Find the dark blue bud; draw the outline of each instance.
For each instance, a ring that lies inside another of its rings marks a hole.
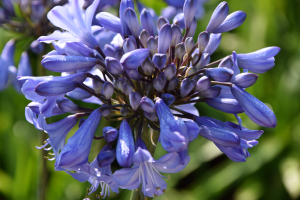
[[[210,98],[205,100],[206,104],[216,109],[226,113],[235,114],[244,112],[242,108],[238,102],[234,99],[228,98]]]
[[[142,78],[137,69],[131,70],[129,70],[125,68],[125,70],[128,75],[130,79],[137,80],[141,80]]]
[[[164,101],[167,106],[169,106],[175,101],[175,97],[171,94],[167,93],[163,93],[161,96],[161,99]]]
[[[229,81],[233,75],[233,71],[231,69],[223,68],[209,68],[205,71],[208,76],[209,76],[213,79],[217,81],[224,82]]]
[[[221,126],[211,121],[209,117],[197,117],[195,120],[195,122],[199,125],[201,129],[199,134],[207,139],[208,139],[218,144],[228,147],[236,147],[238,146],[240,142],[240,138],[233,132],[225,129]]]
[[[151,75],[153,74],[153,70],[154,70],[153,64],[150,58],[148,57],[142,64],[141,66],[143,70],[146,75]]]
[[[140,34],[140,39],[142,43],[144,46],[145,48],[147,44],[147,42],[150,36],[148,32],[144,29],[143,29]]]
[[[180,59],[186,54],[185,46],[184,43],[180,43],[176,45],[175,50],[175,56]]]
[[[170,80],[175,76],[177,68],[176,68],[175,64],[172,63],[172,64],[167,65],[164,70],[164,74],[165,74],[167,80]]]
[[[239,74],[235,76],[231,79],[231,82],[238,86],[242,88],[246,88],[251,86],[255,83],[258,78],[258,75],[251,73],[242,73],[240,74]]]
[[[137,137],[135,147],[137,151],[138,148],[147,149],[146,145],[143,140],[139,137]]]
[[[181,42],[183,37],[181,31],[181,29],[176,25],[174,24],[171,26],[172,30],[172,35],[171,46],[174,47],[179,43]]]
[[[172,39],[172,29],[170,24],[167,24],[163,25],[159,32],[158,41],[158,53],[166,53],[171,43]]]
[[[167,81],[166,77],[164,73],[165,72],[159,72],[158,75],[158,77],[162,79],[164,85],[166,85]]]
[[[140,102],[140,105],[141,109],[145,111],[146,112],[150,112],[154,113],[156,112],[155,108],[155,104],[154,103],[151,99],[147,97],[143,97]]]
[[[158,44],[154,37],[152,37],[152,36],[148,38],[147,43],[147,47],[151,52],[152,56],[153,55],[157,52]]]
[[[127,8],[125,12],[125,20],[127,24],[127,25],[131,32],[134,37],[137,38],[139,37],[139,22],[137,16],[135,12],[132,8]]]
[[[158,30],[162,30],[161,29],[165,24],[169,24],[169,22],[166,18],[162,17],[159,17],[159,18],[157,22],[157,26]]]
[[[107,98],[105,99],[110,99],[112,96],[114,92],[114,88],[113,84],[107,81],[102,85],[102,91],[101,93]]]
[[[188,95],[194,88],[196,84],[195,83],[193,80],[186,78],[182,81],[180,88],[180,95],[182,98]]]
[[[151,121],[158,122],[159,120],[156,114],[157,113],[152,113],[144,112],[144,116]]]
[[[105,59],[105,63],[108,71],[113,74],[122,74],[123,72],[123,67],[120,62],[116,59],[112,57],[106,57]]]
[[[176,15],[173,20],[173,23],[179,26],[179,28],[184,29],[185,28],[184,15],[183,13],[180,13]]]
[[[137,49],[123,55],[120,61],[122,65],[126,68],[130,70],[137,69],[144,61],[148,56],[150,52],[150,50],[148,49]]]
[[[96,61],[97,61],[95,58],[78,56],[70,56],[57,55],[53,56],[46,56],[41,62],[42,66],[51,71],[58,72],[72,72],[77,70],[86,69],[90,69],[96,65]]]
[[[225,1],[221,3],[220,3],[215,10],[206,29],[207,32],[212,33],[214,29],[221,25],[227,16],[229,12],[229,8],[227,3]]]
[[[129,167],[132,165],[133,161],[133,155],[135,151],[135,146],[132,131],[130,126],[126,120],[123,120],[120,126],[119,133],[119,135],[116,150],[116,157],[118,162],[120,166],[125,167]]]
[[[141,98],[141,96],[139,92],[134,92],[132,91],[129,95],[129,101],[131,106],[134,111],[136,111],[138,108],[140,104]]]
[[[220,33],[227,32],[234,29],[238,27],[245,21],[246,17],[246,13],[242,11],[236,11],[226,17],[226,18],[221,25],[216,28],[211,32],[216,33]]]
[[[30,45],[30,49],[36,54],[41,54],[43,52],[44,48],[44,47],[43,43],[38,42],[40,41],[34,40]]]
[[[189,29],[191,26],[193,20],[195,16],[196,10],[198,5],[197,0],[186,0],[183,6],[183,10],[184,16],[185,25],[186,29]]]
[[[200,95],[198,96],[209,98],[217,98],[215,97],[219,96],[220,93],[222,88],[219,86],[213,86],[208,89],[203,91],[202,91],[198,93]]]
[[[117,33],[122,33],[121,24],[120,18],[116,17],[116,16],[106,12],[102,12],[98,14],[97,13],[96,18],[102,26],[111,31]]]
[[[236,85],[231,86],[231,91],[233,95],[239,103],[247,115],[252,121],[261,126],[273,128],[276,126],[277,122],[276,117],[273,111],[267,106],[262,102]]]
[[[210,35],[209,34],[207,31],[203,31],[205,32],[201,32],[198,36],[198,44],[199,52],[203,53],[209,42]]]
[[[124,38],[130,35],[131,35],[130,29],[129,29],[125,20],[125,12],[127,8],[131,8],[134,9],[134,2],[131,0],[121,0],[119,12],[120,17],[121,27],[122,34]]]
[[[106,44],[105,46],[104,44],[103,52],[105,55],[106,56],[111,57],[115,57],[115,54],[116,50],[113,46]]]
[[[124,53],[127,53],[132,51],[136,49],[136,45],[135,44],[130,38],[126,38],[123,43],[123,47]]]
[[[124,83],[123,86],[123,92],[127,95],[129,95],[133,90],[133,86],[132,85],[128,83]]]
[[[197,92],[199,92],[209,89],[211,85],[211,81],[209,77],[208,76],[204,76],[200,78],[197,82],[194,90]]]
[[[56,81],[47,81],[41,83],[36,86],[35,91],[38,95],[43,96],[58,96],[56,95],[64,94],[73,90],[76,88],[76,83],[74,82]]]
[[[177,87],[179,83],[179,79],[177,77],[173,77],[169,82],[167,89],[168,93],[169,92],[173,90],[177,88],[175,87]]]
[[[141,26],[142,24],[143,29],[147,30],[147,32],[151,35],[149,36],[154,36],[154,28],[152,16],[149,11],[144,8],[141,13],[140,16]]]
[[[113,160],[114,161],[116,157],[116,149],[112,149],[109,145],[108,143],[100,152],[97,157],[97,160],[99,167],[105,167],[112,164]]]
[[[192,37],[188,37],[190,38],[186,38],[185,43],[185,49],[188,54],[191,50],[192,50],[195,45],[195,44]]]
[[[167,58],[166,54],[163,54],[158,53],[154,54],[154,55],[152,59],[152,61],[155,67],[159,69],[163,69],[164,68],[167,61]]]
[[[220,44],[222,36],[220,32],[219,34],[210,34],[210,37],[209,42],[204,52],[207,53],[211,54],[209,55],[213,54]]]
[[[78,110],[78,105],[74,104],[72,101],[66,98],[60,98],[62,99],[58,99],[57,98],[56,103],[59,109],[63,111],[64,112],[74,113],[75,112]]]
[[[117,140],[119,133],[120,132],[116,129],[112,127],[108,126],[106,127],[104,127],[102,131],[103,132],[103,136],[105,140],[105,141],[110,142]]]

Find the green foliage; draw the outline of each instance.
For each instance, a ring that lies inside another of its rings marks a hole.
[[[272,107],[278,119],[278,126],[274,129],[264,129],[265,133],[261,137],[257,146],[250,150],[251,156],[246,163],[235,163],[219,152],[217,148],[210,142],[200,138],[190,144],[191,162],[181,173],[171,174],[166,194],[155,199],[165,200],[170,199],[175,200],[183,199],[190,200],[199,199],[203,200],[218,199],[250,200],[263,199],[300,199],[300,106],[299,102],[300,92],[298,85],[300,81],[300,28],[299,24],[300,14],[300,1],[294,0],[285,1],[281,0],[228,0],[230,11],[241,10],[247,12],[247,19],[242,26],[228,33],[224,33],[220,47],[211,60],[216,60],[230,54],[233,50],[239,53],[248,53],[269,46],[278,46],[282,48],[276,59],[276,66],[266,74],[262,74],[255,85],[248,89],[249,92]],[[11,199],[38,199],[38,184],[41,162],[41,151],[34,147],[41,145],[40,138],[44,133],[39,132],[24,118],[24,108],[30,102],[11,88],[0,92],[0,199],[6,200]],[[80,183],[64,172],[54,172],[54,161],[47,161],[47,177],[46,200],[77,200],[85,198],[86,189],[91,185],[87,183]],[[222,120],[234,120],[233,116],[214,110],[203,104],[199,103],[197,107],[201,115],[205,115]],[[214,9],[221,2],[217,0],[212,0],[205,4],[206,16],[198,22],[197,34],[204,30]],[[148,6],[152,7],[158,14],[165,3],[161,0],[141,0]],[[20,44],[15,56],[16,63],[18,62],[21,52],[27,49],[32,39],[26,38]],[[11,37],[22,37],[0,30],[0,50]],[[120,190],[119,195],[111,193],[111,199],[128,199],[132,191]],[[241,115],[244,126],[250,129],[261,129],[244,115]],[[91,160],[95,157],[104,143],[97,140],[91,151]],[[165,153],[159,144],[154,157],[158,158]],[[32,64],[35,68],[38,59],[31,53],[32,59]],[[95,200],[95,193],[89,197]],[[101,135],[101,127],[96,134]],[[105,122],[101,121],[101,126],[105,126]],[[56,119],[50,119],[53,123]],[[70,132],[74,133],[75,129]]]

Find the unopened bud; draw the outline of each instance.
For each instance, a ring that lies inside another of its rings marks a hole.
[[[136,45],[135,44],[130,38],[126,38],[124,41],[123,46],[124,53],[127,53],[136,49]]]
[[[192,80],[187,78],[183,80],[180,87],[180,96],[183,97],[187,96],[194,88],[195,86],[195,82]]]
[[[176,73],[176,69],[177,71],[175,64],[172,63],[172,64],[167,65],[164,70],[164,74],[165,74],[167,80],[171,80],[175,75]]]
[[[177,88],[175,87],[177,87],[179,83],[179,79],[177,77],[173,77],[169,82],[167,89],[168,93],[169,92],[173,90]]]
[[[187,39],[186,37],[185,44],[185,49],[187,53],[190,53],[193,48],[195,45],[195,44],[192,37],[188,37]]]
[[[133,86],[130,84],[125,82],[123,85],[123,92],[127,95],[129,95],[133,90]]]
[[[209,33],[206,31],[202,32],[198,35],[198,44],[199,52],[203,53],[208,44],[209,40]]]
[[[141,96],[139,93],[140,92],[132,92],[129,94],[129,98],[130,104],[132,108],[132,109],[136,111],[138,108],[140,104]]]
[[[185,52],[185,47],[184,43],[180,43],[176,45],[175,49],[175,53],[176,57],[180,59],[185,55],[186,51]]]
[[[143,97],[140,102],[140,106],[142,110],[145,110],[143,111],[150,113],[148,112],[154,113],[156,112],[155,108],[155,104],[154,103],[151,99],[147,97]]]
[[[144,47],[147,47],[147,41],[150,36],[148,32],[147,32],[144,28],[140,34],[140,39]]]
[[[114,141],[118,138],[118,134],[119,134],[118,130],[112,127],[108,126],[106,127],[104,127],[103,130],[102,130],[105,141],[110,142]]]
[[[152,55],[154,55],[157,51],[158,45],[158,41],[152,36],[148,38],[147,43],[147,48],[150,50]]]
[[[112,96],[114,92],[114,85],[113,87],[112,83],[106,81],[106,83],[105,81],[102,87],[102,94],[107,98],[105,99],[110,99]]]

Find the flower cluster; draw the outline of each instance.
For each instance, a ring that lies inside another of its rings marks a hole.
[[[163,194],[168,186],[160,173],[178,173],[189,163],[188,145],[200,135],[213,142],[229,158],[236,162],[245,162],[250,155],[247,149],[255,146],[263,131],[246,129],[237,114],[244,112],[252,121],[261,126],[268,127],[276,127],[276,116],[265,104],[244,90],[256,82],[258,77],[255,73],[263,73],[274,67],[274,57],[279,51],[279,47],[270,47],[246,54],[233,53],[224,58],[210,63],[210,58],[221,42],[221,34],[238,27],[245,21],[246,14],[240,10],[230,14],[227,2],[220,3],[213,13],[206,30],[200,33],[195,44],[192,37],[195,33],[197,22],[195,18],[198,0],[184,0],[183,13],[178,15],[172,24],[161,16],[154,25],[151,13],[145,7],[140,14],[140,24],[132,0],[122,0],[120,3],[119,18],[107,12],[100,12],[95,16],[101,26],[92,26],[92,20],[100,0],[96,0],[84,11],[79,0],[69,0],[69,7],[55,6],[47,15],[52,24],[66,31],[55,31],[51,35],[39,37],[39,41],[53,44],[55,49],[44,56],[42,63],[43,67],[54,72],[61,72],[61,76],[55,77],[51,76],[45,77],[22,76],[18,79],[24,82],[22,90],[28,100],[32,101],[26,108],[26,119],[38,129],[43,130],[50,136],[40,149],[53,150],[54,156],[48,160],[55,160],[55,170],[65,171],[80,182],[89,181],[92,185],[88,193],[94,192],[100,184],[103,189],[99,198],[106,198],[111,190],[118,193],[118,188],[133,190],[140,187],[145,196],[151,197]],[[198,102],[202,102],[215,109],[235,115],[239,123],[225,122],[205,116],[200,117],[198,111],[193,105]],[[93,139],[104,139],[107,143],[92,163],[87,162]],[[104,127],[101,138],[94,136],[102,116],[109,121],[121,121],[118,127]],[[168,153],[157,160],[153,159],[150,140],[155,143],[155,137]],[[62,120],[48,125],[45,119],[63,113],[72,114]],[[71,99],[101,105],[96,109],[85,108],[75,104]],[[79,120],[79,127],[75,134],[65,143],[66,136]],[[98,33],[102,30],[115,33],[114,39],[110,40]],[[122,169],[112,172],[111,165],[116,160]]]

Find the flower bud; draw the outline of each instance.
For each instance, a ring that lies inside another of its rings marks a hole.
[[[261,126],[268,127],[272,128],[276,126],[277,122],[276,118],[273,111],[267,106],[262,102],[236,85],[231,86],[231,91],[233,95],[239,103],[247,115],[252,121]]]
[[[193,18],[194,19],[196,11],[196,9],[198,5],[197,0],[186,0],[183,6],[184,20],[186,29],[189,29],[191,26]]]
[[[30,49],[36,54],[41,54],[43,52],[44,48],[44,47],[43,43],[38,42],[40,41],[34,40],[30,45]]]
[[[108,143],[101,151],[98,155],[97,158],[97,160],[99,167],[106,167],[112,164],[113,162],[116,158],[116,149],[111,149],[111,147],[107,148],[106,147],[110,145]]]
[[[137,70],[138,69],[129,70],[125,68],[125,70],[128,75],[130,79],[137,80],[141,80],[142,77],[141,76]]]
[[[179,83],[179,79],[177,77],[173,77],[169,82],[167,89],[168,93],[169,92],[173,90],[177,87]]]
[[[223,68],[209,68],[205,71],[208,76],[209,76],[213,79],[217,81],[224,82],[229,81],[233,75],[233,71],[231,69]]]
[[[102,87],[102,92],[101,92],[106,98],[107,99],[111,99],[112,96],[114,92],[114,88],[113,84],[107,81],[105,82],[104,83]]]
[[[163,69],[164,68],[167,61],[167,58],[166,54],[163,54],[158,53],[154,54],[154,55],[152,59],[152,61],[155,67],[159,69]]]
[[[185,47],[184,43],[180,43],[176,45],[175,50],[175,56],[180,59],[185,55],[186,51],[185,52]]]
[[[214,98],[218,97],[220,93],[222,88],[219,86],[213,86],[208,89],[203,91],[201,91],[197,94],[199,94],[199,96],[209,98]]]
[[[144,116],[151,121],[158,122],[159,120],[156,114],[157,113],[149,113],[144,111]]]
[[[137,38],[139,37],[139,22],[137,16],[135,12],[132,8],[127,8],[125,12],[125,20],[127,24],[127,25],[131,32],[134,37]]]
[[[192,37],[188,37],[190,38],[186,38],[185,43],[185,49],[187,53],[191,53],[190,52],[193,48],[195,45],[195,44]]]
[[[195,82],[193,80],[186,78],[182,81],[180,88],[180,95],[182,98],[186,96],[193,90],[195,86]]]
[[[152,37],[152,36],[148,38],[147,43],[147,47],[150,51],[153,56],[157,51],[158,46],[158,42],[156,41],[154,37]]]
[[[150,36],[148,32],[144,29],[143,29],[140,34],[140,39],[144,47],[148,47],[145,45],[147,45],[147,41]]]
[[[197,81],[195,89],[196,92],[201,92],[206,90],[210,88],[211,84],[211,82],[208,76],[204,76],[202,77]]]
[[[172,29],[170,24],[167,24],[163,25],[159,32],[158,41],[158,53],[166,53],[171,43],[172,37]]]
[[[127,53],[132,51],[136,49],[136,45],[135,44],[130,38],[126,38],[124,41],[123,46],[124,53]]]
[[[220,44],[222,36],[221,34],[212,34],[214,33],[210,34],[210,37],[209,42],[204,52],[207,53],[211,54],[209,55],[213,54]]]
[[[163,93],[161,96],[161,99],[164,101],[167,106],[169,106],[175,101],[175,97],[171,94],[167,93]]]
[[[162,30],[161,29],[164,25],[168,23],[169,25],[169,21],[165,18],[161,17],[160,16],[157,22],[157,26],[158,30]]]
[[[211,32],[216,33],[220,33],[227,32],[238,27],[239,26],[245,21],[246,17],[246,13],[242,11],[236,11],[227,16],[221,25],[216,28]]]
[[[199,69],[204,68],[208,63],[209,65],[210,59],[211,59],[210,54],[206,53],[203,53],[200,60],[195,67],[199,70]]]
[[[235,76],[231,79],[231,82],[238,86],[242,88],[246,88],[252,86],[256,81],[258,77],[258,75],[251,73],[242,73],[240,74],[239,74]]]
[[[173,20],[173,23],[179,26],[179,28],[184,29],[185,27],[184,17],[184,13],[180,13],[176,15]]]
[[[125,12],[127,8],[133,8],[134,10],[134,4],[132,0],[121,0],[120,5],[119,11],[121,27],[122,34],[124,38],[130,35],[131,35],[130,29],[129,29],[127,25],[125,16]]]
[[[197,71],[196,67],[192,66],[190,67],[186,70],[185,77],[186,77],[196,72]]]
[[[206,31],[202,32],[201,32],[198,37],[198,44],[199,52],[203,53],[209,42],[209,37],[210,39],[209,33]]]
[[[124,54],[123,48],[118,48],[115,53],[115,56],[114,56],[117,60],[121,60],[121,59]]]
[[[195,17],[192,21],[192,23],[189,31],[187,35],[187,37],[193,37],[196,31],[197,27],[197,21]]]
[[[93,88],[97,94],[100,94],[102,89],[102,83],[94,79],[92,79]]]
[[[101,109],[102,107],[101,112],[102,110],[102,116],[106,116],[105,117],[109,116],[110,112],[111,114],[111,109],[110,108],[106,109],[104,108],[108,106],[109,105],[103,104],[102,104]]]
[[[127,81],[123,78],[121,78],[117,79],[114,83],[114,86],[118,89],[123,92],[123,84]]]
[[[112,127],[108,126],[106,127],[104,127],[102,131],[103,133],[104,138],[106,142],[111,142],[117,140],[119,134],[118,130]]]
[[[153,70],[154,70],[153,64],[150,58],[148,58],[150,57],[146,58],[144,62],[143,62],[141,66],[143,70],[146,75],[151,75],[153,74]]]
[[[218,6],[213,13],[209,23],[206,29],[207,32],[211,33],[215,30],[214,29],[221,25],[227,16],[229,12],[229,8],[227,2],[221,2]]]
[[[103,50],[103,54],[104,52],[105,56],[110,57],[115,57],[115,55],[116,49],[112,46],[108,44],[105,44]]]
[[[78,109],[78,105],[75,104],[70,100],[66,98],[60,98],[62,99],[58,99],[57,98],[56,103],[59,109],[63,111],[63,112],[76,113],[76,112]]]
[[[228,56],[224,58],[218,66],[218,68],[225,68],[232,69],[233,65],[233,64],[232,60],[230,56]]]
[[[145,111],[146,112],[154,113],[156,112],[155,109],[155,105],[153,101],[149,98],[147,97],[143,97],[140,102],[140,105],[141,109]]]
[[[130,104],[133,110],[136,111],[138,108],[140,104],[141,98],[141,96],[139,92],[132,92],[129,94],[129,98]]]
[[[154,79],[153,84],[154,88],[159,92],[162,92],[164,88],[164,82],[161,78],[157,77],[159,78]]]
[[[172,29],[172,35],[171,46],[174,47],[179,43],[181,42],[183,37],[181,31],[181,29],[179,28],[180,27],[174,24],[173,23],[171,27]]]
[[[127,95],[129,95],[133,90],[133,86],[132,85],[128,83],[124,83],[123,86],[123,92]]]
[[[164,70],[164,74],[165,74],[167,80],[171,80],[175,75],[176,73],[176,69],[177,71],[175,64],[172,63],[172,64],[167,65]]]
[[[136,140],[135,149],[137,150],[139,148],[143,149],[147,149],[146,145],[143,140],[142,140],[140,136],[138,136]]]
[[[151,35],[149,36],[154,36],[154,29],[153,20],[152,16],[149,11],[144,8],[141,13],[140,16],[141,26],[142,24],[143,29],[147,30],[147,32]]]
[[[210,99],[206,99],[205,101],[209,106],[226,113],[235,114],[244,112],[242,108],[238,102],[234,99],[228,98],[208,98]]]
[[[105,59],[105,63],[108,71],[113,74],[122,74],[123,72],[123,67],[119,61],[119,60],[116,59],[112,57],[106,57]]]
[[[120,61],[122,65],[126,68],[130,70],[137,69],[144,61],[148,56],[150,52],[149,49],[137,49],[123,55]]]

